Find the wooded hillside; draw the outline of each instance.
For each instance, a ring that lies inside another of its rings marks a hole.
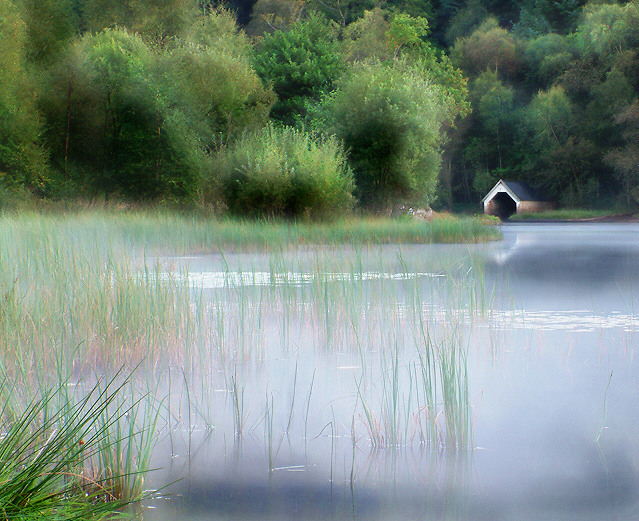
[[[456,0],[230,0],[225,3],[197,0],[0,0],[0,207],[19,193],[48,198],[97,198],[176,202],[240,214],[320,217],[357,208],[386,212],[403,204],[447,208],[474,205],[499,178],[527,181],[564,205],[635,207],[639,202],[639,1],[526,0],[522,1]]]

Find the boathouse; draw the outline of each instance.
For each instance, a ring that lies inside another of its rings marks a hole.
[[[539,212],[549,210],[554,208],[555,204],[549,201],[540,193],[532,188],[526,182],[500,180],[488,193],[482,200],[484,212],[486,214],[498,216],[502,219],[506,219],[514,214]]]

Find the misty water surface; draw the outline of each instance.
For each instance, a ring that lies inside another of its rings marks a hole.
[[[639,227],[628,224],[504,224],[504,241],[487,245],[390,246],[331,250],[319,257],[311,251],[278,255],[246,254],[170,259],[166,263],[187,267],[193,287],[194,303],[222,316],[228,342],[239,346],[206,388],[188,390],[204,412],[189,408],[188,427],[162,440],[155,464],[164,468],[152,477],[154,486],[180,479],[165,489],[166,499],[154,501],[144,519],[462,519],[466,520],[637,519],[639,515],[639,371],[636,360],[639,293]],[[435,343],[461,345],[471,429],[458,447],[420,443],[418,399],[411,390],[415,384],[414,324],[422,316]],[[397,442],[374,447],[364,405],[381,419],[395,381]],[[242,394],[243,432],[238,436],[232,399]],[[175,399],[185,402],[183,389]],[[396,379],[388,372],[397,366]]]

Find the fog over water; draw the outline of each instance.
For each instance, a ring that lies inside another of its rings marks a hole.
[[[144,519],[273,519],[630,520],[639,519],[639,371],[635,357],[639,343],[639,226],[632,224],[525,224],[503,224],[504,241],[486,245],[428,245],[345,248],[318,255],[312,251],[285,253],[276,258],[265,253],[167,259],[192,283],[194,304],[219,314],[227,345],[237,346],[206,385],[189,391],[189,428],[177,430],[161,442],[153,486],[177,480],[165,489],[165,498],[153,502]],[[440,358],[455,368],[456,407],[445,408],[442,382],[436,405],[427,408],[419,390],[420,358],[424,345],[439,346],[442,353],[456,345],[456,359]],[[425,415],[433,413],[435,439],[424,443]],[[242,416],[242,433],[238,436],[234,411]],[[420,344],[426,330],[433,344]]]

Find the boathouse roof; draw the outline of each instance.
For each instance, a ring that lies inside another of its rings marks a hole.
[[[500,180],[488,193],[482,200],[482,203],[493,198],[497,192],[506,191],[516,202],[523,201],[547,201],[546,197],[541,193],[533,188],[528,183],[519,181],[504,180]]]

